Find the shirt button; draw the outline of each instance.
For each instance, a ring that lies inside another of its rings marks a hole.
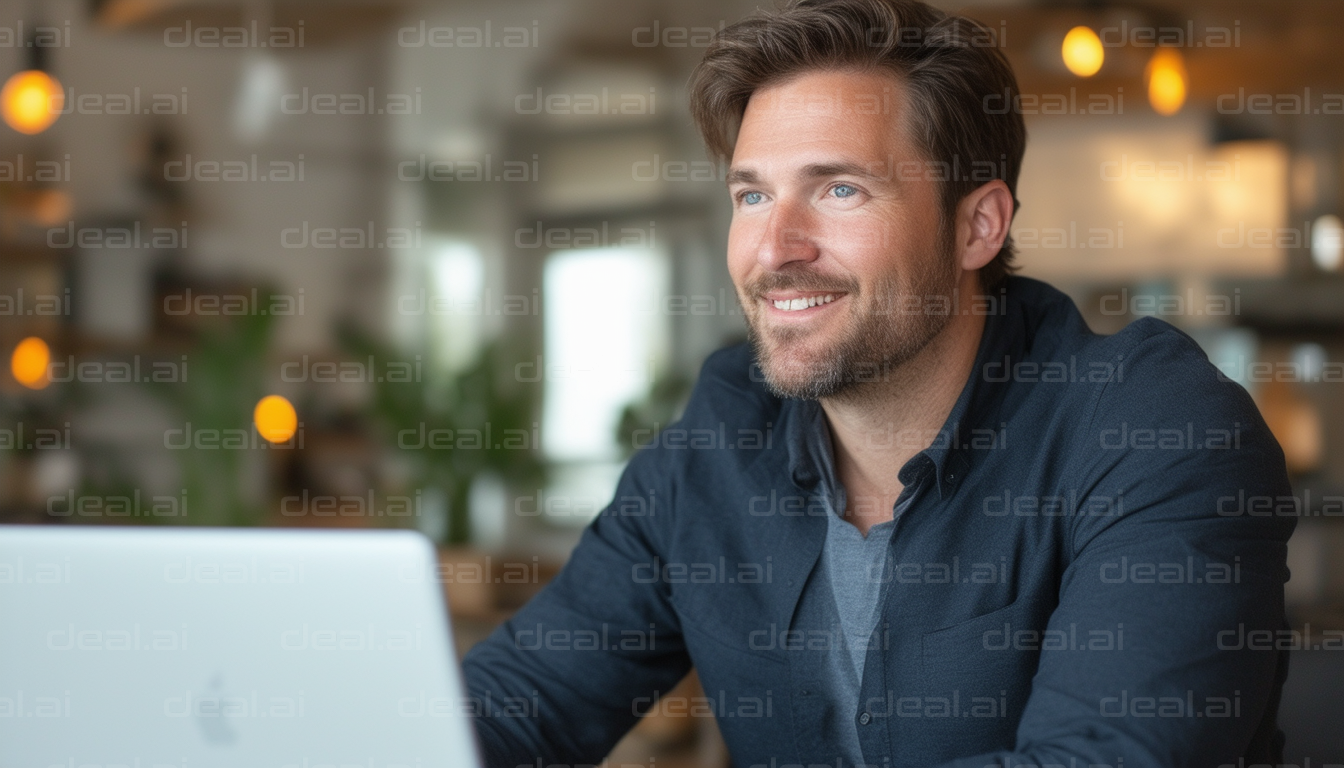
[[[860,715],[859,720],[860,725],[868,725],[871,721],[871,714],[865,712]]]

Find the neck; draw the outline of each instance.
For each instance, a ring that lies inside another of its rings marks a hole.
[[[979,313],[953,315],[941,332],[921,351],[880,380],[867,383],[860,389],[820,401],[831,431],[837,474],[845,487],[848,504],[847,517],[866,534],[871,525],[890,519],[893,506],[903,487],[896,474],[909,459],[933,444],[971,374],[986,319]],[[957,288],[961,307],[971,306],[979,290],[977,274],[963,272]]]

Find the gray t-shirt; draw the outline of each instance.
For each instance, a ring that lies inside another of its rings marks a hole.
[[[858,715],[865,659],[870,647],[882,648],[887,633],[877,624],[881,621],[884,587],[892,577],[890,541],[898,518],[910,505],[922,483],[907,484],[894,507],[892,519],[874,525],[865,538],[856,526],[842,517],[847,505],[845,491],[836,478],[830,434],[821,408],[816,405],[815,420],[801,436],[820,478],[813,492],[825,500],[829,511],[825,546],[803,590],[793,628],[807,641],[807,652],[816,654],[820,667],[820,693],[826,700],[822,717],[823,741],[841,744],[841,756],[848,765],[865,765],[855,720]],[[880,756],[873,756],[875,765],[882,763]],[[824,643],[814,642],[818,638],[826,638]]]

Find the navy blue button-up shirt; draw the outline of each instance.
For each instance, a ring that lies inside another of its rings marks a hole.
[[[1281,452],[1246,391],[1218,373],[1192,339],[1159,320],[1141,319],[1112,337],[1092,334],[1068,297],[1040,282],[1013,277],[1005,292],[978,306],[988,314],[975,365],[945,425],[936,435],[890,435],[929,446],[900,470],[903,483],[930,471],[926,485],[894,524],[877,628],[864,660],[856,726],[862,759],[881,766],[1201,766],[1278,761],[1283,741],[1274,721],[1288,654],[1273,639],[1283,636],[1286,545],[1297,515]],[[801,597],[825,546],[828,506],[795,442],[781,438],[807,409],[768,393],[747,347],[718,351],[707,360],[683,417],[631,460],[609,507],[587,529],[565,568],[534,600],[469,653],[464,663],[470,706],[490,765],[596,764],[640,716],[656,708],[671,716],[714,716],[737,766],[848,765],[844,747],[824,725],[814,672],[817,637],[797,628]],[[694,664],[704,693],[681,701],[663,696]]]

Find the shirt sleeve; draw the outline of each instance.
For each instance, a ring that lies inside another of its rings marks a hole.
[[[640,576],[655,572],[661,555],[660,526],[668,525],[671,512],[668,473],[658,450],[639,451],[623,474],[612,502],[585,531],[568,562],[555,579],[513,617],[468,653],[463,663],[469,705],[488,766],[496,768],[558,764],[597,764],[636,722],[639,698],[647,700],[677,684],[691,665],[665,583]]]
[[[1079,518],[1073,524],[1072,560],[1064,572],[1049,631],[1123,626],[1123,648],[1100,651],[1043,649],[1012,751],[983,754],[946,763],[946,768],[1001,766],[1212,766],[1278,762],[1283,740],[1273,722],[1292,638],[1285,621],[1283,587],[1287,579],[1286,546],[1297,515],[1281,451],[1245,390],[1219,377],[1185,335],[1170,330],[1140,343],[1127,360],[1129,384],[1103,393],[1087,431],[1074,477],[1098,496],[1124,499],[1116,514]],[[1274,754],[1252,755],[1245,752],[1250,744],[1269,744]]]

